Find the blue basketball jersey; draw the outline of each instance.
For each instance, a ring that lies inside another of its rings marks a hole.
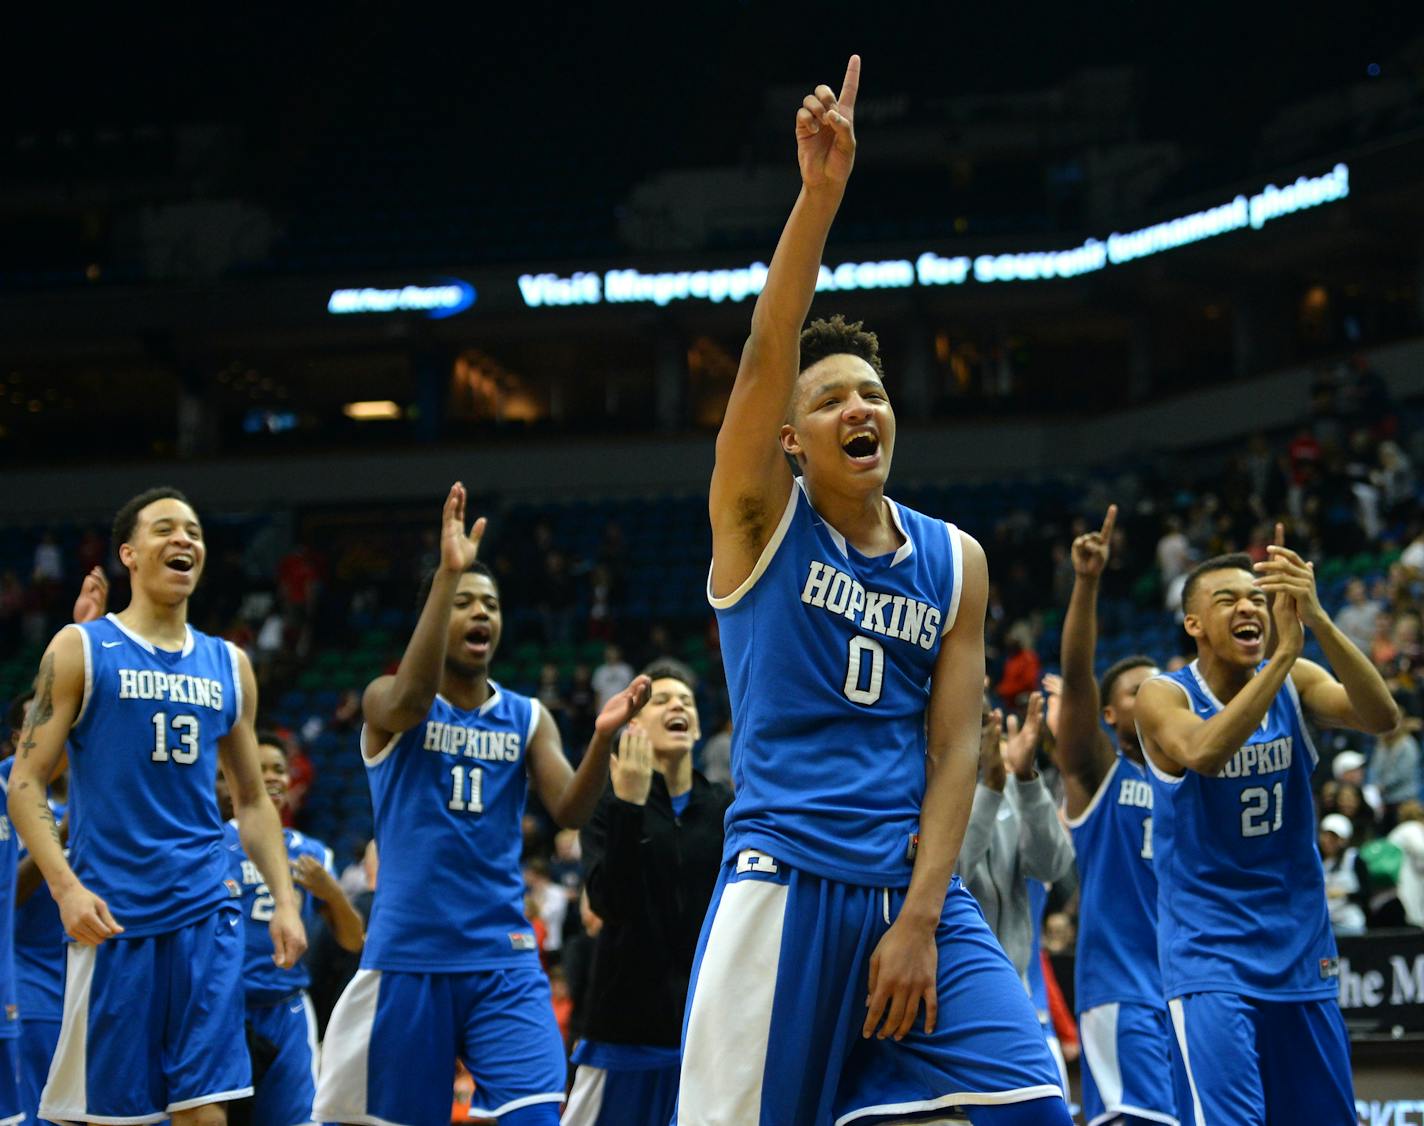
[[[273,962],[274,949],[269,926],[275,910],[275,902],[258,867],[245,853],[235,820],[223,826],[230,877],[240,888],[244,933],[243,989],[248,1000],[261,1002],[282,998],[310,985],[310,973],[304,959],[290,969],[282,969]],[[284,828],[283,837],[289,859],[294,862],[304,855],[311,855],[334,877],[332,852],[326,845],[289,828]],[[300,909],[307,931],[310,935],[316,920],[316,900],[306,889],[294,884],[300,900]]]
[[[1197,992],[1224,991],[1276,1002],[1334,997],[1338,992],[1336,946],[1329,923],[1321,860],[1318,853],[1310,778],[1317,756],[1306,727],[1295,686],[1288,678],[1257,731],[1215,777],[1189,771],[1177,779],[1149,760],[1154,797],[1154,849],[1158,885],[1158,944],[1164,991],[1169,999]],[[1188,668],[1160,676],[1182,689],[1196,715],[1207,721],[1222,708],[1194,662]]]
[[[953,526],[887,501],[904,543],[897,551],[873,559],[860,553],[816,513],[798,478],[778,526],[749,578],[727,598],[708,596],[717,614],[734,721],[731,763],[735,795],[727,815],[725,858],[754,847],[805,871],[840,881],[882,887],[905,886],[911,877],[910,841],[917,831],[925,784],[926,718],[931,676],[943,636],[953,626],[960,596],[963,551]]]
[[[0,809],[0,1040],[19,1036],[19,1027],[14,956],[15,881],[19,850],[19,838],[5,812]],[[10,774],[14,762],[12,758],[0,765],[0,797],[8,798]]]
[[[527,796],[526,752],[540,715],[532,699],[491,684],[492,696],[478,709],[464,711],[438,695],[424,722],[396,737],[367,763],[380,867],[361,967],[422,973],[492,969],[537,956],[536,939],[523,909],[522,822]]]
[[[1145,769],[1119,753],[1084,812],[1068,822],[1073,839],[1080,885],[1080,915],[1075,972],[1075,1003],[1079,1013],[1106,1003],[1138,1003],[1160,1008],[1165,1004],[1157,950],[1158,879],[1153,867],[1153,792]]]
[[[24,1020],[61,1020],[66,961],[64,929],[58,908],[45,881],[41,882],[24,904],[15,904],[14,925],[14,954],[16,999]],[[12,757],[0,763],[0,779],[7,788],[14,761]],[[49,805],[57,824],[63,819],[66,806],[50,798]],[[23,860],[29,853],[16,833],[17,860]]]
[[[83,885],[103,898],[129,938],[176,930],[215,910],[229,895],[222,822],[215,795],[219,742],[242,714],[237,650],[227,642],[191,629],[181,652],[162,651],[126,628],[112,615],[75,627],[83,638],[86,670],[84,701],[68,740],[70,771],[70,864]]]

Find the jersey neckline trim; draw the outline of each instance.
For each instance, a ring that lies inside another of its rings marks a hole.
[[[111,612],[105,615],[105,619],[127,637],[151,654],[161,653],[185,657],[191,655],[195,647],[195,639],[191,626],[185,624],[185,641],[182,649],[178,651],[161,649],[126,626],[118,619],[115,613]]]

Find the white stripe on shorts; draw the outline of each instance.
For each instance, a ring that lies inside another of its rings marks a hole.
[[[606,1069],[585,1065],[579,1065],[560,1126],[595,1126],[602,1108],[607,1075]]]
[[[1103,1104],[1109,1116],[1120,1113],[1124,1087],[1118,1051],[1118,1022],[1120,1007],[1116,1002],[1092,1007],[1080,1014],[1079,1027],[1083,1056],[1090,1070]]]
[[[68,942],[66,956],[66,975],[61,1032],[41,1097],[40,1116],[55,1121],[85,1119],[87,1108],[87,1020],[97,947]],[[133,1121],[161,1121],[162,1115]]]
[[[1198,1094],[1197,1085],[1192,1069],[1185,1025],[1185,1013],[1181,998],[1169,1000],[1168,1005],[1188,1080],[1192,1097],[1194,1126],[1206,1126],[1202,1105]]]
[[[748,879],[724,885],[693,988],[680,1076],[678,1126],[759,1122],[774,995],[777,981],[788,886],[764,880]]]
[[[339,999],[332,1013],[324,1040],[313,1116],[315,1120],[350,1123],[354,1126],[398,1126],[367,1114],[368,1052],[380,990],[381,970],[358,969]]]

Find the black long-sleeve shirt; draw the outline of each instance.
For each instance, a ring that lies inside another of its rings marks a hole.
[[[597,938],[583,1030],[587,1040],[678,1048],[689,979],[699,934],[721,864],[724,816],[731,799],[730,792],[695,773],[688,804],[680,817],[675,816],[664,776],[655,772],[647,802],[642,807],[620,800],[609,786],[581,837],[590,905],[605,923]]]

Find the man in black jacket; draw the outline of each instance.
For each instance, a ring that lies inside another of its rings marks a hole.
[[[731,793],[692,770],[692,749],[700,736],[691,671],[678,662],[662,658],[643,671],[652,679],[648,703],[626,730],[610,768],[611,787],[581,835],[587,892],[592,909],[604,920],[594,953],[583,1038],[572,1056],[578,1068],[562,1126],[667,1126],[676,1105],[679,1071],[679,1048],[687,988],[700,930],[722,861],[723,821]]]

